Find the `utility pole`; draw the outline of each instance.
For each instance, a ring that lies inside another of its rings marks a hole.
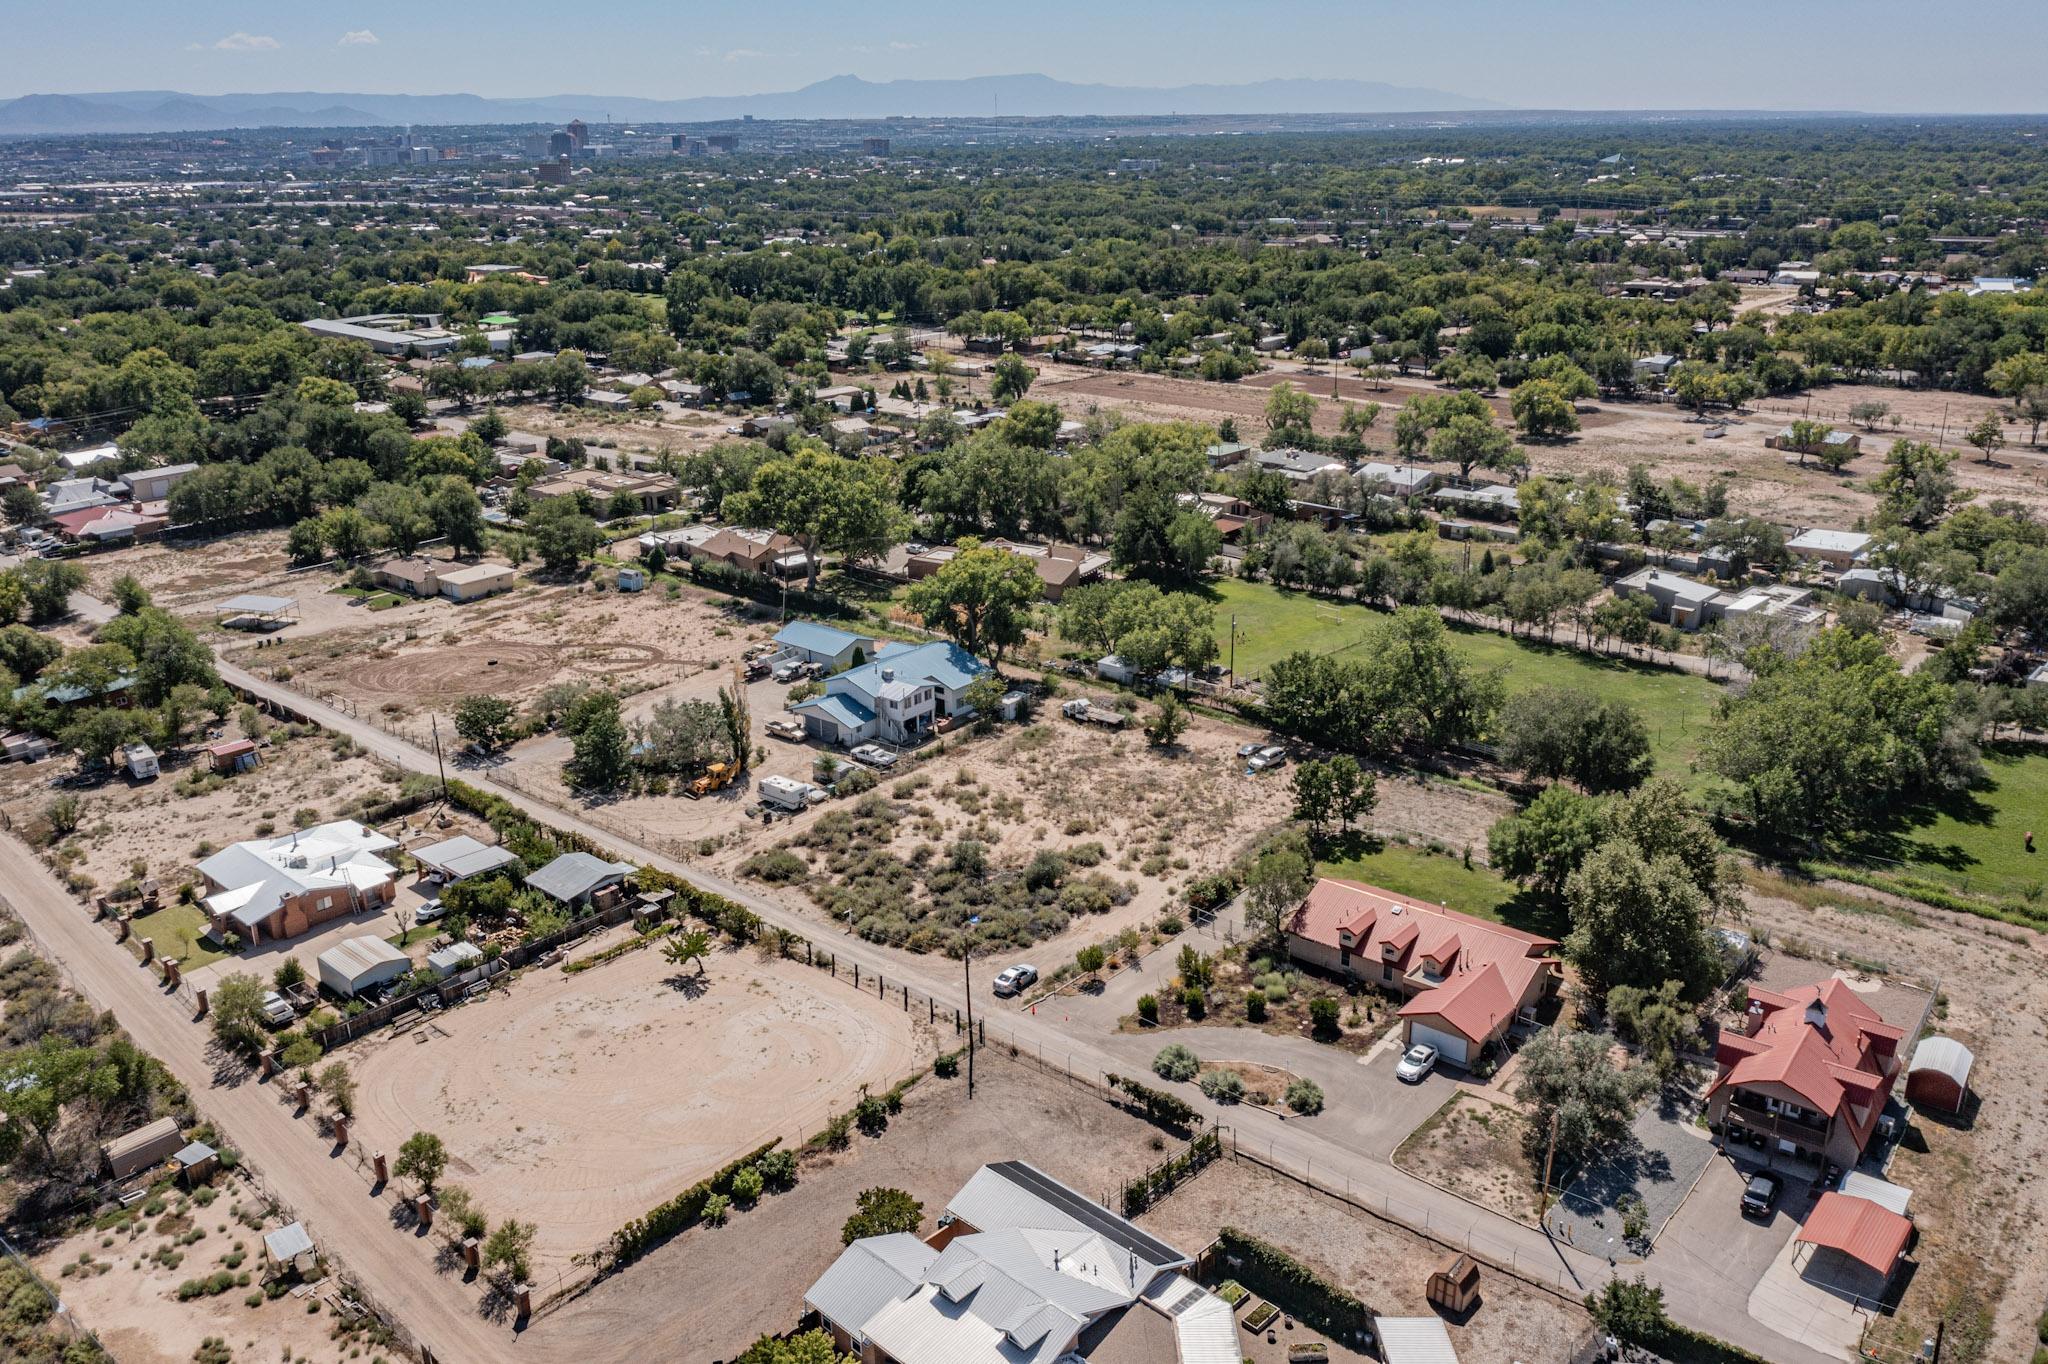
[[[1538,1191],[1539,1197],[1539,1216],[1543,1219],[1547,1236],[1548,1232],[1547,1211],[1548,1191],[1558,1129],[1558,1110],[1554,1109],[1551,1117],[1543,1169]]]
[[[1234,689],[1237,685],[1237,677],[1235,671],[1235,645],[1237,636],[1236,615],[1233,611],[1230,619],[1230,666],[1231,684]]]
[[[448,799],[447,781],[445,773],[445,765],[438,733],[438,714],[432,717],[432,729],[435,752],[440,779],[441,797],[444,802]]]
[[[972,938],[970,934],[963,937],[963,981],[966,1004],[968,1080],[968,1098],[973,1099],[975,1086],[975,1028],[972,1001],[971,970]],[[976,915],[966,921],[969,929],[979,924],[980,916]]]

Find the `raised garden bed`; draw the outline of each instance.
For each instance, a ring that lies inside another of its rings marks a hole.
[[[1234,1309],[1243,1305],[1251,1296],[1248,1290],[1234,1280],[1226,1280],[1214,1290],[1215,1294]]]
[[[1261,1302],[1246,1315],[1243,1325],[1246,1329],[1256,1333],[1264,1330],[1280,1317],[1279,1309],[1270,1302]]]

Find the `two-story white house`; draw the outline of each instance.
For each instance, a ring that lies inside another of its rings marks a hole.
[[[990,671],[987,665],[950,641],[921,644],[884,643],[878,647],[874,660],[828,678],[824,695],[804,700],[792,708],[812,737],[845,746],[878,740],[898,744],[915,743],[929,733],[939,720],[967,709],[963,693],[972,682]]]

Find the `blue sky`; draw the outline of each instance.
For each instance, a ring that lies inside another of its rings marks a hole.
[[[2047,112],[2038,58],[2048,43],[2048,2],[1984,0],[1951,11],[1925,0],[1222,0],[1044,0],[1008,5],[942,0],[829,3],[824,0],[604,0],[588,7],[561,0],[179,0],[0,0],[10,60],[0,66],[0,96],[109,90],[455,92],[500,96],[578,93],[671,97],[784,90],[839,73],[878,79],[1040,72],[1067,80],[1157,86],[1295,76],[1356,78],[1441,89],[1524,107],[1664,107],[1856,108],[1877,111]]]

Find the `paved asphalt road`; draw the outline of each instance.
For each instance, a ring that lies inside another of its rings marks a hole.
[[[93,1003],[112,1010],[138,1041],[169,1066],[238,1143],[280,1196],[292,1204],[378,1301],[447,1364],[479,1364],[508,1357],[547,1358],[549,1352],[481,1314],[477,1290],[431,1269],[428,1248],[391,1227],[389,1200],[371,1197],[363,1180],[262,1084],[217,1073],[208,1032],[85,913],[32,853],[14,839],[0,839],[0,892]],[[1378,1149],[1386,1136],[1375,1127],[1352,1133],[1325,1119],[1285,1121],[1257,1110],[1220,1110],[1196,1098],[1212,1118],[1232,1126],[1240,1143],[1449,1243],[1462,1244],[1575,1292],[1596,1286],[1611,1273],[1606,1261],[1554,1244],[1540,1232],[1489,1213],[1394,1169]],[[1827,1357],[1761,1327],[1747,1315],[1748,1287],[1683,1256],[1659,1256],[1641,1268],[1664,1289],[1674,1318],[1785,1364],[1823,1364]],[[779,900],[681,863],[520,792],[492,788],[538,820],[576,831],[632,859],[664,869],[745,904],[770,922],[813,937],[820,924]],[[992,1012],[984,989],[977,991],[992,1034],[1084,1074],[1133,1068],[1129,1044],[1091,1032],[1064,1031],[1050,1012]],[[431,752],[224,661],[218,670],[229,684],[288,706],[389,761],[420,772],[437,770]],[[943,1004],[963,1002],[951,967],[847,937],[833,944],[843,960],[924,990]],[[89,620],[106,620],[111,609],[81,594],[73,604]],[[1377,1086],[1376,1066],[1358,1067],[1348,1056],[1339,1062]],[[1265,1045],[1255,1034],[1231,1041],[1236,1053]],[[1355,1086],[1332,1074],[1325,1090],[1349,1095]],[[1323,1069],[1289,1048],[1289,1068]]]

